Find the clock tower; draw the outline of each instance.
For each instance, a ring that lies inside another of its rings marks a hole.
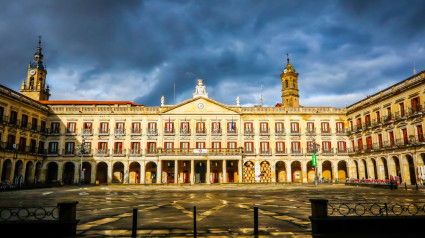
[[[45,65],[43,63],[43,57],[41,43],[41,36],[39,36],[38,46],[34,55],[33,61],[28,65],[27,77],[26,81],[24,80],[21,86],[20,92],[24,95],[29,97],[35,100],[48,100],[50,95],[49,91],[49,87],[46,83],[46,75],[47,73]]]
[[[287,64],[280,76],[281,76],[282,86],[282,102],[281,106],[286,107],[299,107],[299,100],[298,79],[298,74],[295,70],[293,66],[290,63],[289,56],[287,53]]]

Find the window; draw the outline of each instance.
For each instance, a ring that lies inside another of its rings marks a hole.
[[[276,122],[275,125],[275,132],[281,134],[279,133],[284,133],[284,126],[283,122]]]
[[[115,133],[115,134],[120,135],[124,135],[125,133],[125,126],[124,122],[116,122]]]
[[[314,133],[315,132],[314,127],[314,122],[307,122],[307,132],[310,133]]]
[[[205,122],[196,122],[196,132],[199,133],[205,133]]]
[[[300,142],[292,142],[291,145],[292,153],[301,153]]]
[[[31,129],[33,130],[37,130],[38,123],[38,119],[36,118],[32,118],[32,124]]]
[[[21,125],[24,129],[25,128],[28,126],[28,115],[22,114],[22,118]]]
[[[99,142],[98,145],[98,153],[101,154],[107,154],[108,146],[108,142]]]
[[[269,151],[269,142],[260,142],[260,148],[262,153],[268,153]]]
[[[58,142],[50,142],[49,144],[49,148],[48,150],[49,154],[57,154],[58,152]]]
[[[245,133],[253,133],[253,126],[252,122],[245,122],[244,125],[244,129]]]
[[[359,151],[363,151],[363,148],[362,139],[358,139],[358,145]]]
[[[16,125],[17,123],[18,113],[15,111],[11,111],[10,114],[10,121],[9,119],[10,124]]]
[[[219,142],[212,142],[212,148],[215,149],[220,149],[221,147],[221,143]]]
[[[20,137],[19,144],[19,151],[24,152],[25,152],[26,146],[26,138],[24,137]]]
[[[338,148],[338,152],[341,153],[345,153],[346,151],[346,142],[344,141],[339,141],[337,142]]]
[[[279,141],[281,142],[276,142],[276,152],[280,152],[281,153],[285,151],[285,142]]]
[[[260,125],[260,133],[268,133],[268,123],[266,122],[261,122]]]
[[[132,129],[131,133],[136,134],[140,134],[141,132],[141,123],[139,122],[132,122]]]
[[[165,133],[173,133],[174,131],[174,122],[167,121],[169,122],[165,122],[165,127],[164,129]]]
[[[205,142],[196,142],[196,149],[205,149]]]
[[[387,120],[392,120],[391,107],[387,107],[386,111],[387,109]]]
[[[367,149],[370,150],[372,150],[372,140],[370,136],[366,138],[367,145]]]
[[[228,148],[231,149],[236,149],[236,142],[228,142]]]
[[[156,142],[148,142],[147,145],[147,149],[148,151],[146,152],[151,153],[156,153]]]
[[[422,125],[419,125],[415,127],[417,128],[418,140],[420,142],[424,142],[424,139],[423,134]]]
[[[75,144],[74,142],[66,142],[65,145],[65,155],[70,155],[74,154],[74,150]]]
[[[355,149],[355,144],[354,140],[351,140],[351,145],[352,143],[353,152]]]
[[[330,153],[332,152],[331,147],[331,142],[329,141],[323,141],[322,144],[322,149],[323,153]]]
[[[307,141],[307,152],[309,153],[313,153],[313,149],[316,148],[316,147],[313,142],[314,141]]]
[[[60,123],[58,122],[51,122],[51,132],[54,133],[59,133],[60,131]]]
[[[382,139],[382,135],[380,134],[378,134],[378,142],[379,148],[382,148],[383,146]]]
[[[345,131],[344,127],[344,123],[342,122],[338,122],[336,123],[337,133],[344,133]]]
[[[394,140],[394,136],[392,130],[390,133],[389,131],[389,136],[390,144],[392,147],[395,146]]]
[[[84,142],[84,153],[87,154],[92,154],[91,148],[92,150],[91,143],[92,142]]]
[[[189,122],[188,122],[184,121],[186,122],[181,122],[181,132],[185,132],[185,133],[189,132]]]
[[[366,127],[370,127],[371,126],[370,115],[366,115],[365,118],[365,123]]]
[[[38,153],[43,154],[44,152],[44,142],[43,141],[39,141]]]
[[[76,131],[76,122],[68,122],[67,125],[67,133],[75,133]]]
[[[155,122],[149,122],[148,125],[148,134],[156,134],[157,132],[157,123]]]
[[[101,122],[100,125],[100,129],[99,133],[108,133],[109,131],[109,123],[107,122]]]
[[[6,121],[6,118],[4,116],[4,107],[0,107],[0,120],[1,122]]]
[[[245,152],[250,153],[254,152],[253,151],[253,142],[245,142],[244,146],[245,144],[244,150],[245,148]]]
[[[164,142],[164,147],[166,150],[167,151],[172,151],[172,150],[174,147],[174,143],[172,142]]]
[[[350,127],[352,131],[353,129],[353,122],[352,121],[348,122],[350,123]]]
[[[115,142],[114,147],[114,154],[123,154],[123,150],[122,147],[123,143],[121,142]]]
[[[140,152],[140,142],[131,142],[131,154],[139,154]]]
[[[322,121],[321,126],[322,133],[330,133],[329,122],[323,122]]]
[[[291,133],[299,133],[299,123],[297,122],[291,122]]]
[[[361,120],[361,118],[357,118],[357,129],[362,129]]]
[[[400,115],[401,117],[405,117],[405,113],[404,104],[403,102],[399,104],[400,110]]]
[[[236,124],[232,119],[232,121],[227,123],[227,128],[228,132],[235,132],[236,130]]]
[[[45,132],[46,130],[46,122],[45,121],[41,121],[41,125],[40,126],[41,132]]]
[[[414,97],[416,98],[411,99],[412,111],[415,112],[419,112],[421,111],[420,108],[421,110],[420,105],[420,98],[418,97]]]
[[[376,119],[377,123],[380,123],[381,121],[380,112],[378,111],[376,111]]]
[[[31,139],[30,142],[30,147],[29,152],[34,153],[36,152],[36,140],[35,139]]]
[[[92,122],[83,122],[83,126],[82,133],[84,135],[92,134]]]
[[[14,149],[14,145],[16,141],[16,139],[15,135],[13,135],[9,134],[7,140],[7,149]]]
[[[403,130],[402,128],[403,143],[405,145],[409,144],[408,143],[408,139],[407,130],[405,127]]]
[[[220,122],[213,122],[212,125],[212,132],[215,133],[219,133],[220,131],[220,127],[221,129],[220,124]]]
[[[180,144],[180,148],[183,150],[189,150],[190,146],[189,142],[181,142]]]

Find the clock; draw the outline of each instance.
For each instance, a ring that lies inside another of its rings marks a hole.
[[[33,69],[29,71],[30,76],[31,75],[35,75],[36,71]]]
[[[286,69],[284,69],[284,73],[287,73],[289,71]]]
[[[204,108],[204,104],[200,103],[196,106],[200,109],[203,109]]]

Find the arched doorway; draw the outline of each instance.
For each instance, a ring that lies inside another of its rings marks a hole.
[[[331,162],[327,160],[322,163],[322,177],[324,181],[328,181],[328,182],[332,181],[333,177],[332,170],[332,166]]]
[[[137,162],[132,162],[130,165],[129,182],[129,183],[136,184],[140,183],[140,164]]]
[[[19,183],[23,183],[24,169],[24,165],[22,161],[23,160],[18,160],[17,162],[16,160],[14,175],[14,182]]]
[[[63,180],[64,184],[74,184],[74,179],[75,167],[74,163],[70,162],[66,162],[64,165],[63,173],[62,178],[62,182]]]
[[[245,161],[243,168],[244,172],[243,179],[244,177],[244,182],[249,183],[254,183],[255,181],[255,166],[253,162],[251,161],[247,161],[246,163]]]
[[[393,161],[395,170],[394,173],[395,171],[395,176],[397,176],[399,178],[400,182],[400,183],[404,181],[402,181],[401,170],[400,162],[398,158],[399,157],[394,156],[392,157]]]
[[[32,184],[34,181],[34,176],[32,172],[34,169],[34,163],[32,161],[28,161],[30,162],[27,162],[25,174],[25,184]]]
[[[43,167],[41,162],[37,162],[36,164],[35,173],[35,177],[34,179],[35,183],[40,183],[41,181],[41,174]]]
[[[416,176],[415,171],[413,158],[409,155],[406,155],[406,159],[407,159],[409,175],[410,179],[410,183],[411,185],[415,185],[416,183]]]
[[[355,172],[356,176],[356,179],[360,179],[359,168],[359,167],[358,163],[355,159],[354,162],[356,173]]]
[[[97,164],[96,175],[96,181],[98,181],[98,183],[107,183],[108,181],[108,166],[105,162],[101,162]]]
[[[347,177],[347,165],[346,161],[342,160],[340,161],[339,161],[337,165],[338,173],[338,177],[337,179],[341,181],[345,181],[345,180]]]
[[[112,181],[112,182],[123,183],[124,181],[124,166],[122,162],[115,162],[113,166]]]
[[[371,158],[372,165],[373,169],[373,174],[372,178],[375,179],[379,178],[378,177],[377,167],[376,160],[373,158]]]
[[[312,161],[309,161],[307,164],[307,181],[310,182],[314,182],[315,178],[315,169],[312,165]]]
[[[46,179],[46,183],[53,183],[57,182],[58,178],[58,164],[55,162],[50,162],[47,166],[47,172]]]
[[[206,163],[204,162],[197,162],[195,168],[195,182],[198,183],[205,183],[206,181]]]
[[[286,174],[287,174],[285,164],[283,161],[278,161],[275,166],[276,170],[275,172],[276,176],[276,182],[285,182],[287,181]]]
[[[361,160],[364,168],[365,175],[365,179],[368,179],[369,177],[367,164],[365,160],[363,159]]]
[[[91,168],[91,164],[88,162],[83,162],[83,170],[82,168],[83,172],[84,176],[83,175],[84,179],[84,184],[90,184],[91,182],[91,172],[92,174]]]
[[[387,160],[383,157],[381,157],[381,161],[383,170],[384,174],[383,172],[384,177],[381,179],[389,179],[389,175],[388,168]]]
[[[292,181],[295,182],[302,182],[303,177],[302,176],[301,163],[298,161],[293,161],[291,164],[292,177]]]
[[[271,182],[271,167],[269,162],[267,161],[262,161],[260,164],[260,182],[263,183],[267,183]]]
[[[145,182],[149,184],[154,183],[156,183],[157,171],[157,165],[153,162],[149,162],[146,164],[145,171]]]
[[[11,177],[12,169],[12,163],[10,159],[7,159],[3,162],[2,173],[1,181],[7,181],[12,182],[14,181],[10,181]]]

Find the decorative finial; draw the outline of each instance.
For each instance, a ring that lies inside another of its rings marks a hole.
[[[237,96],[236,101],[236,105],[239,106],[240,106],[240,98],[241,97]]]
[[[43,35],[39,34],[38,39],[39,39],[38,42],[38,46],[41,47],[41,42],[42,36]]]
[[[286,56],[287,54],[287,63],[289,64],[290,63],[289,54],[287,52]]]
[[[165,98],[163,95],[161,98],[161,106],[164,106],[165,104]]]

